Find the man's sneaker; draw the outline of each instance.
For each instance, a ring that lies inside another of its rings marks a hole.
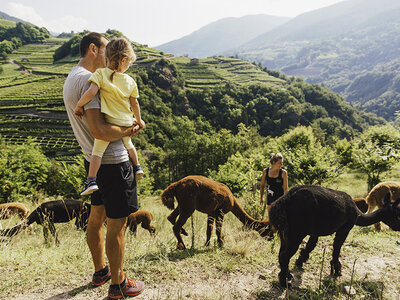
[[[143,178],[144,174],[144,172],[140,165],[135,165],[137,166],[134,166],[135,179],[137,180],[141,180]]]
[[[144,289],[144,282],[140,281],[135,281],[131,279],[128,278],[125,273],[125,278],[123,282],[120,284],[110,285],[108,295],[109,298],[114,299],[119,299],[127,297],[133,297],[139,295]]]
[[[89,195],[93,193],[93,192],[98,190],[99,189],[97,184],[95,180],[93,180],[89,182],[85,182],[85,183],[80,194],[80,195],[84,196],[85,195]]]
[[[106,265],[103,269],[94,273],[92,279],[92,285],[96,287],[100,286],[104,284],[109,280],[111,279],[111,274],[110,269],[108,265]]]

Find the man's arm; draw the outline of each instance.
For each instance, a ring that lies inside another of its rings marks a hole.
[[[99,109],[89,109],[85,111],[85,112],[89,127],[91,133],[94,138],[99,139],[106,141],[113,141],[118,140],[126,136],[134,136],[138,134],[139,126],[135,124],[131,127],[123,127],[111,124],[106,122],[104,116]]]

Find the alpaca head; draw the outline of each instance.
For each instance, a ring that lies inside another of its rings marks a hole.
[[[384,205],[381,209],[385,211],[385,214],[382,221],[392,229],[396,231],[400,231],[400,198],[397,199],[393,202],[391,202],[391,194],[387,193],[384,199]]]
[[[270,220],[265,220],[260,222],[258,228],[256,229],[262,237],[266,237],[270,235],[271,229],[271,225],[269,221]]]

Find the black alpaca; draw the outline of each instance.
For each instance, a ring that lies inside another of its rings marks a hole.
[[[365,214],[360,211],[350,196],[346,193],[319,186],[305,185],[293,187],[288,193],[281,197],[271,206],[270,215],[270,222],[278,231],[281,241],[281,245],[279,253],[279,262],[281,270],[279,274],[279,279],[281,286],[285,287],[292,277],[289,271],[288,267],[290,259],[296,252],[303,239],[308,235],[310,236],[305,248],[301,250],[300,255],[296,262],[296,266],[302,267],[303,263],[307,261],[310,252],[315,248],[319,236],[323,236],[330,235],[336,232],[334,240],[331,264],[331,275],[337,276],[341,276],[341,264],[339,260],[339,256],[341,248],[349,232],[354,225],[363,226],[368,226],[377,222],[382,221],[394,230],[400,231],[400,223],[399,216],[400,214],[399,199],[392,203],[390,201],[390,194],[386,194],[384,207],[370,214]]]
[[[49,229],[51,233],[55,238],[57,244],[58,240],[54,223],[65,223],[70,221],[75,218],[75,224],[78,229],[86,230],[87,223],[91,208],[90,204],[79,200],[69,199],[59,200],[44,202],[31,213],[24,222],[12,228],[0,231],[2,236],[14,236],[34,222],[43,226],[43,232],[45,240],[47,240],[48,236]]]

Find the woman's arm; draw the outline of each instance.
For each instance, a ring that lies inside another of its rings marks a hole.
[[[263,196],[265,187],[266,179],[266,175],[267,169],[264,169],[260,185],[260,204],[263,205]]]
[[[288,191],[288,175],[286,170],[282,170],[283,186],[283,190],[285,195]]]

